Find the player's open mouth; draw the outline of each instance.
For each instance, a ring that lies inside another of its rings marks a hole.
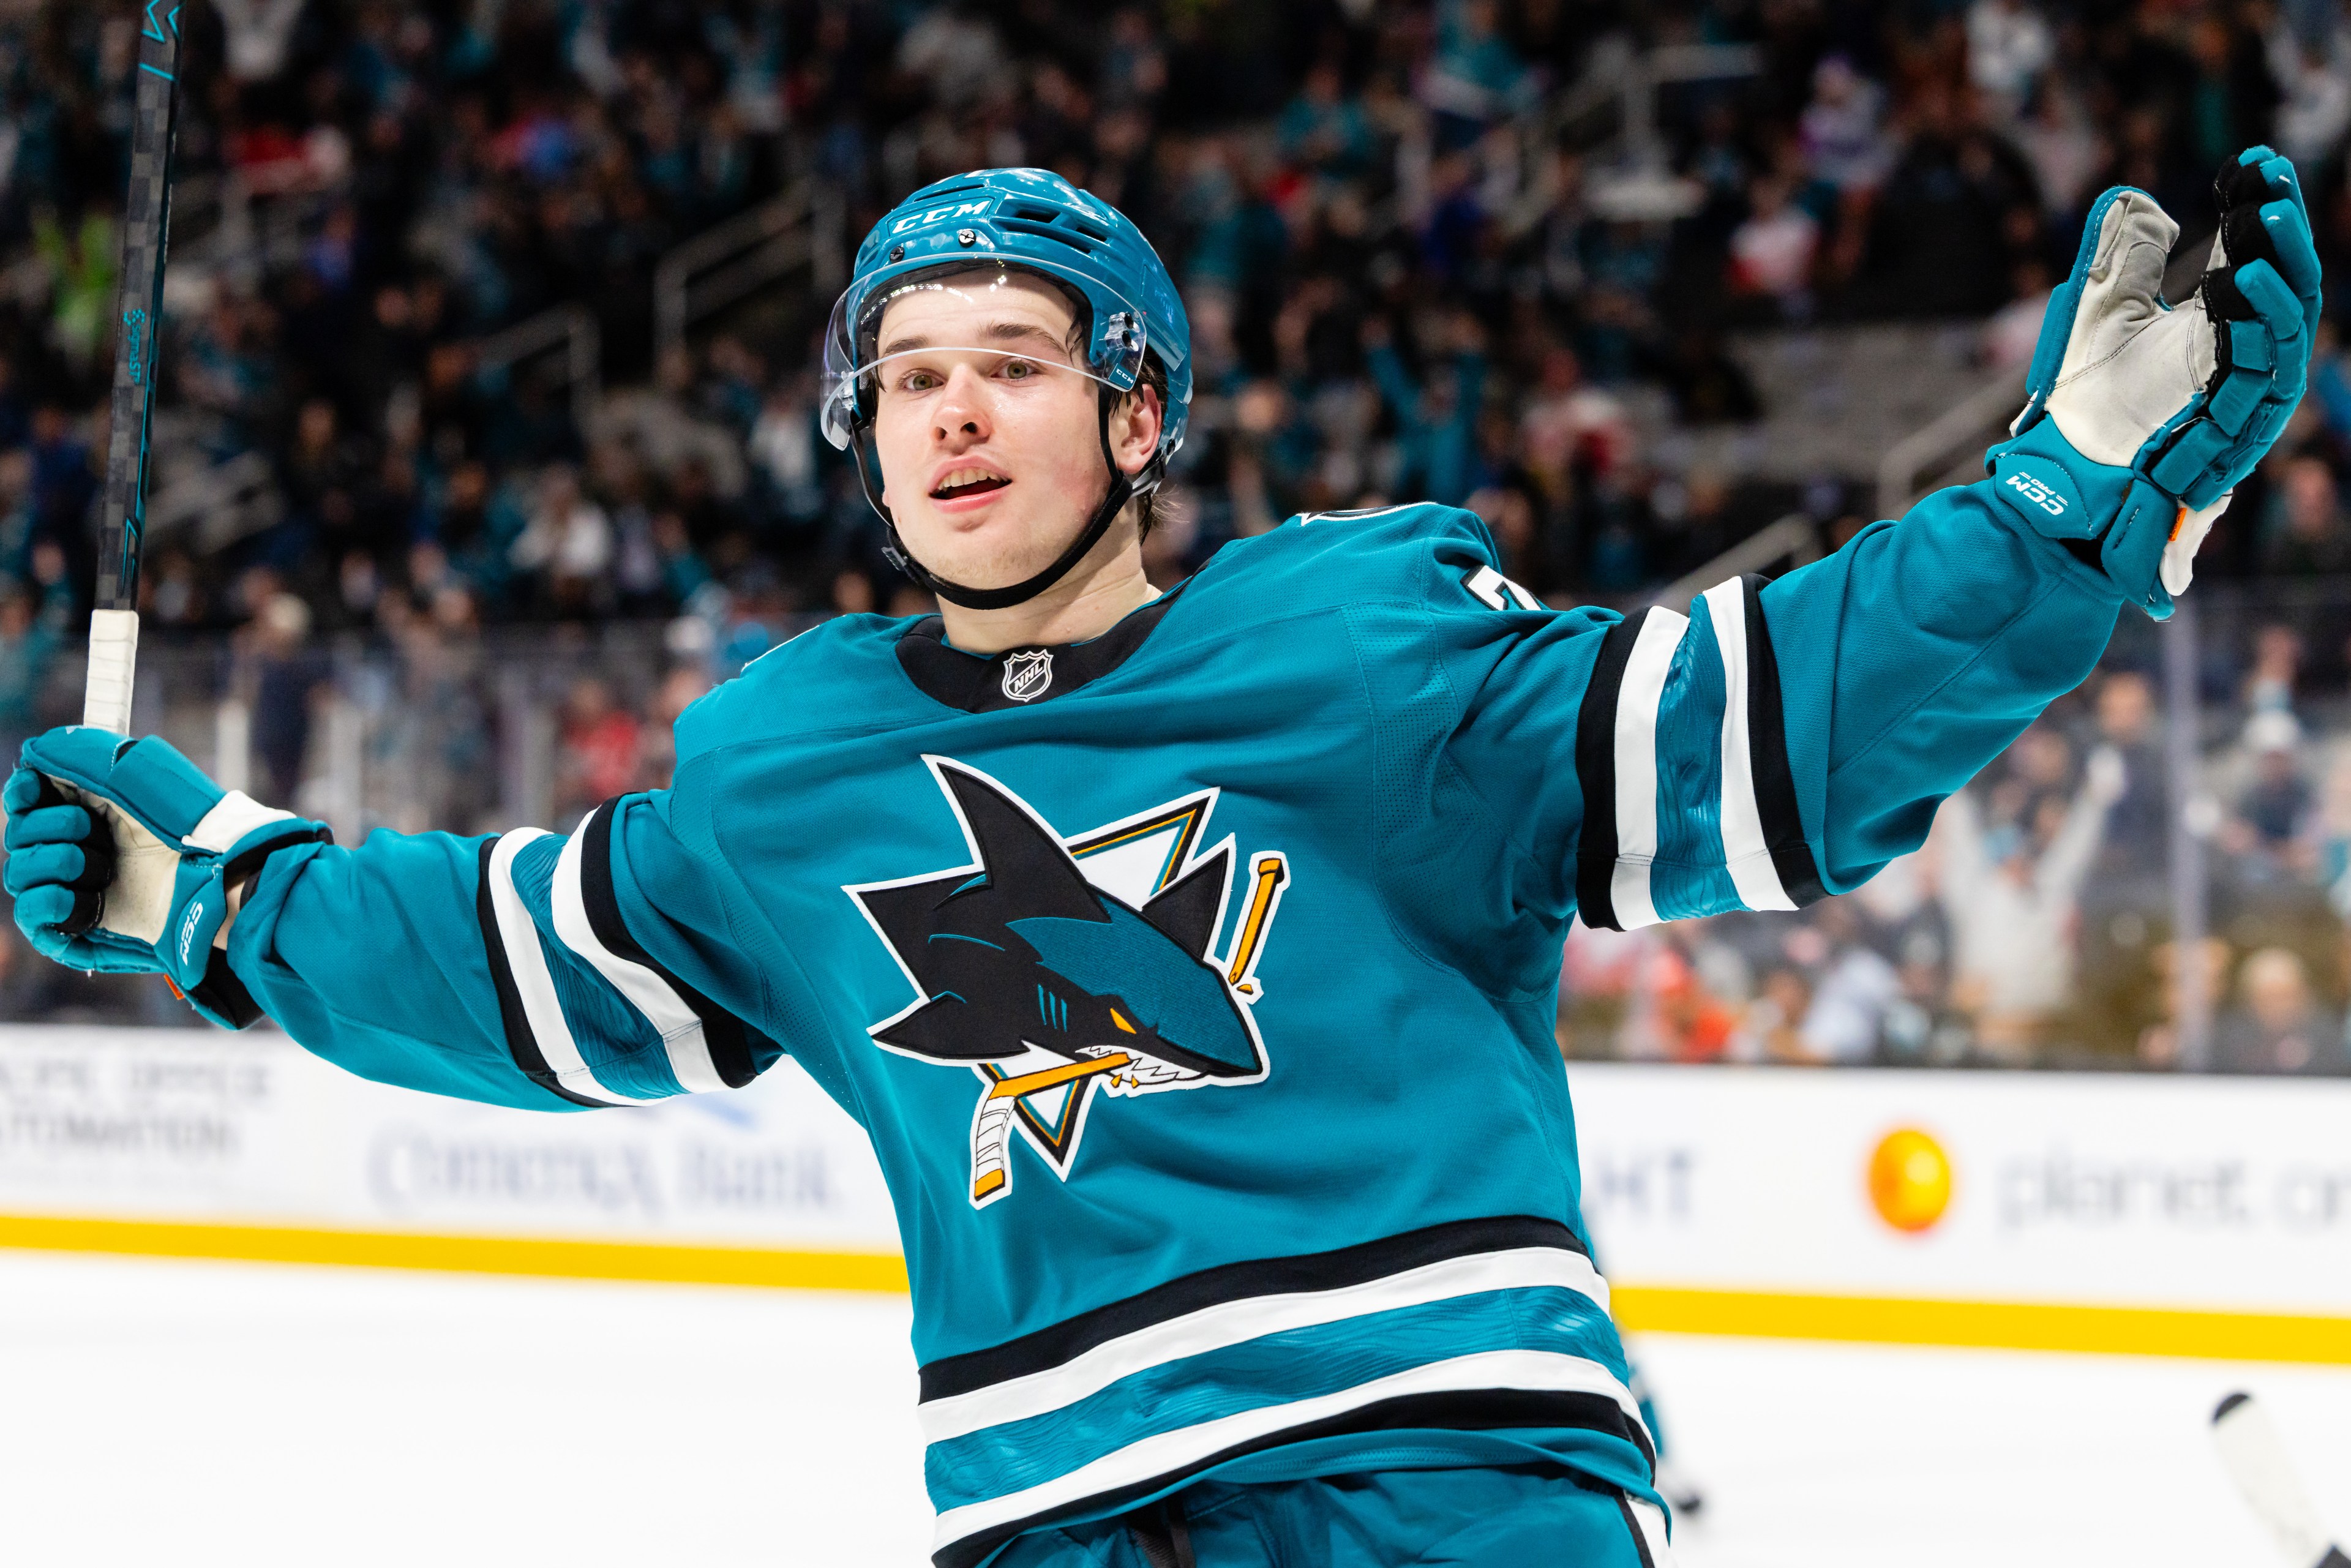
[[[953,472],[930,492],[933,499],[952,500],[984,495],[1007,486],[1011,481],[1006,476],[977,469],[964,469]]]

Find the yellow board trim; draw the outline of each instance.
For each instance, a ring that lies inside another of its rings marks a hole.
[[[1614,1314],[1630,1331],[1739,1337],[2036,1350],[2351,1366],[2351,1317],[2003,1301],[1973,1301],[1620,1285],[1611,1291]],[[905,1293],[908,1282],[903,1258],[893,1253],[849,1252],[81,1218],[0,1215],[0,1248],[551,1277]]]
[[[1627,1330],[1763,1338],[2056,1351],[2231,1360],[2351,1365],[2351,1317],[2003,1301],[1973,1301],[1802,1294],[1628,1285],[1611,1288],[1612,1309]]]
[[[904,1294],[910,1287],[903,1258],[895,1253],[783,1250],[750,1248],[292,1228],[0,1215],[0,1248],[270,1261],[516,1275],[818,1289]]]

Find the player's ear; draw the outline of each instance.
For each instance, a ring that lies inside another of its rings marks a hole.
[[[1164,410],[1159,392],[1146,382],[1139,382],[1132,391],[1120,398],[1111,413],[1109,433],[1111,448],[1121,469],[1130,475],[1141,474],[1157,450],[1164,422]]]

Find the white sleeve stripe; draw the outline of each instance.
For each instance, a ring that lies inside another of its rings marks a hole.
[[[1677,612],[1657,607],[1645,618],[1618,686],[1614,738],[1616,862],[1611,880],[1611,897],[1619,928],[1628,930],[1660,922],[1651,898],[1650,869],[1658,849],[1656,727],[1664,688],[1675,652],[1689,621]]]
[[[1722,791],[1719,821],[1727,869],[1742,905],[1750,910],[1793,910],[1798,907],[1783,888],[1763,830],[1755,785],[1750,732],[1750,683],[1744,581],[1735,577],[1707,591],[1703,595],[1723,664],[1726,687],[1721,744]]]
[[[488,869],[491,897],[500,939],[521,1005],[540,1054],[560,1084],[571,1093],[616,1104],[638,1104],[651,1102],[608,1089],[598,1081],[583,1059],[560,1004],[536,925],[513,882],[513,862],[521,849],[547,834],[541,829],[521,829],[502,835],[493,849]]]
[[[609,830],[609,822],[593,815],[564,844],[550,887],[553,919],[557,936],[642,1012],[662,1039],[673,1072],[687,1092],[718,1092],[726,1088],[714,1063],[701,1019],[659,973],[608,949],[594,932],[582,893],[583,843],[586,832]]]

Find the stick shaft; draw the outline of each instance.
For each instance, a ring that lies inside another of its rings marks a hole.
[[[176,126],[181,48],[180,0],[148,0],[142,11],[129,185],[124,210],[118,350],[103,499],[85,722],[127,733],[135,661],[137,594],[169,219],[171,156]]]
[[[2224,1400],[2213,1417],[2213,1435],[2223,1462],[2246,1500],[2297,1568],[2333,1568],[2344,1559],[2294,1472],[2283,1443],[2264,1409],[2249,1395],[2236,1394]]]

